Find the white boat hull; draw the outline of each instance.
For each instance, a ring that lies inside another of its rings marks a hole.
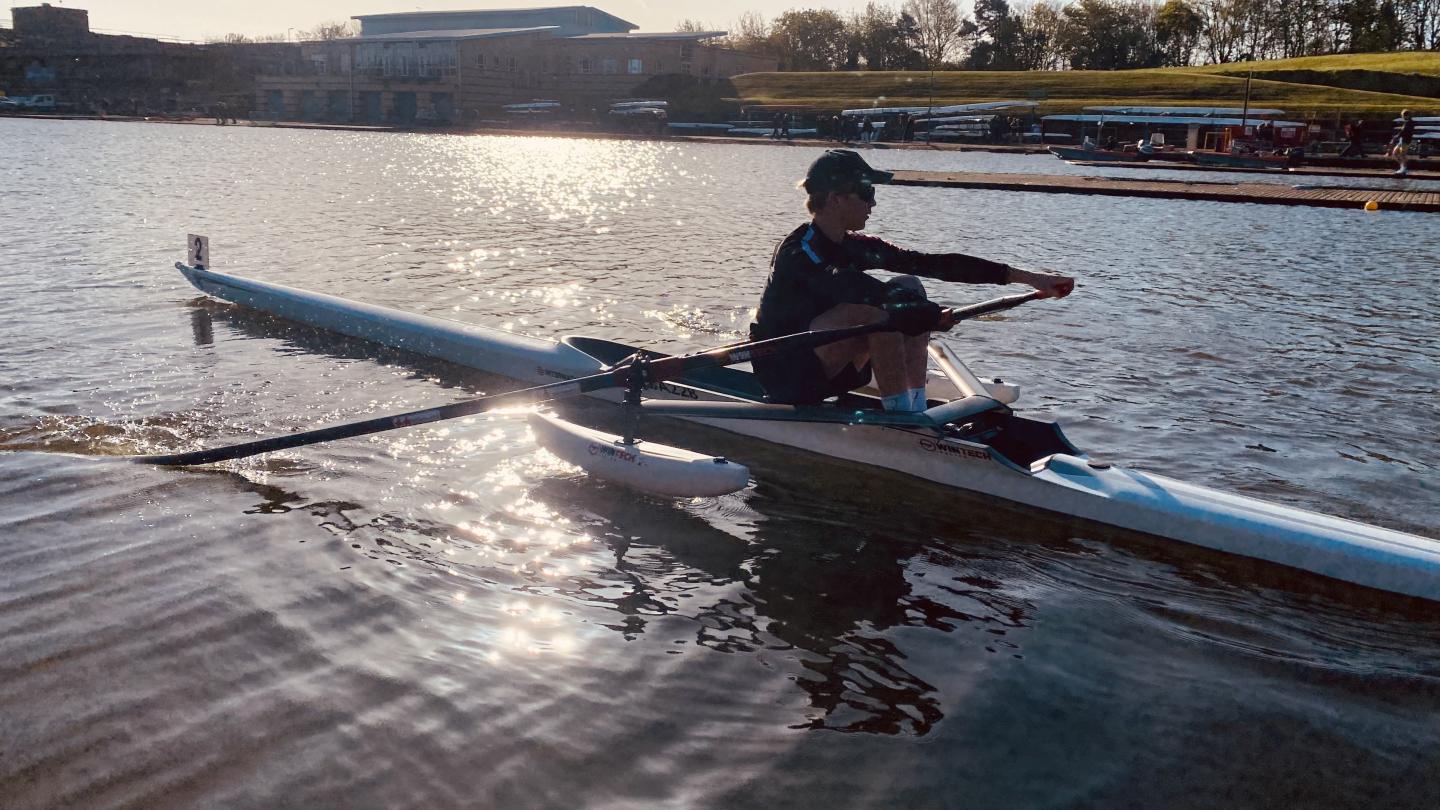
[[[1440,601],[1440,541],[1201,487],[1159,476],[1094,462],[1075,450],[1049,424],[1012,417],[1032,430],[1054,430],[1055,451],[1018,464],[984,442],[940,435],[930,429],[830,423],[681,417],[724,430],[828,456],[897,471],[946,486],[981,493],[1039,509],[1307,571],[1350,583]],[[542,383],[597,372],[604,363],[575,346],[378,307],[177,264],[193,285],[208,294],[299,322],[533,383]],[[694,401],[753,402],[743,396],[682,381],[664,383],[653,390],[654,397]],[[618,402],[619,391],[604,391],[596,395]]]

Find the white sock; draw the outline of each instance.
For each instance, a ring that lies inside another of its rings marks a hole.
[[[911,389],[907,392],[911,398],[911,410],[916,411],[922,411],[926,409],[926,391],[924,387]]]
[[[911,405],[911,398],[909,390],[898,394],[882,397],[882,403],[885,411],[907,412],[911,412],[915,409]]]

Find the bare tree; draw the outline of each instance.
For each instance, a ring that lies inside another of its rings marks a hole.
[[[947,56],[951,55],[961,42],[961,27],[964,20],[954,0],[906,0],[901,10],[915,21],[917,41],[914,48],[921,53],[932,68],[943,63]]]
[[[343,21],[332,21],[321,23],[308,30],[299,32],[302,39],[313,41],[326,41],[353,38],[359,36],[359,23],[353,19]]]
[[[676,24],[675,31],[681,33],[700,33],[714,31],[715,29],[698,20],[686,18]]]
[[[771,37],[772,28],[762,15],[756,12],[743,12],[737,20],[730,26],[729,33],[725,38],[717,43],[725,47],[754,54],[773,55],[775,50]]]

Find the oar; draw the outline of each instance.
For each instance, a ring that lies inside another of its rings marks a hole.
[[[608,388],[626,386],[637,365],[633,360],[602,373],[515,391],[481,397],[435,408],[376,418],[233,445],[181,453],[132,457],[138,463],[172,466],[186,466],[214,463],[270,452],[472,415],[508,406],[536,404]],[[888,322],[869,325],[801,333],[687,355],[650,360],[643,365],[647,380],[655,382],[676,378],[701,368],[732,365],[762,356],[813,348],[853,337],[890,329]]]
[[[598,374],[515,391],[481,397],[444,406],[355,422],[216,448],[181,453],[133,457],[135,462],[169,466],[186,466],[214,463],[292,448],[452,419],[515,405],[530,405],[629,384],[633,373],[640,368],[648,382],[676,379],[701,368],[728,366],[766,356],[814,348],[855,337],[894,329],[888,322],[795,334],[685,355],[653,359],[641,363],[632,360]],[[959,321],[1007,309],[1044,296],[1037,292],[999,298],[952,310],[953,320]]]

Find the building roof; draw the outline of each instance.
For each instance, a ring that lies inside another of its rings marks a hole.
[[[715,38],[725,36],[729,33],[725,31],[707,31],[705,32],[660,32],[594,33],[568,37],[568,39],[583,40],[614,39],[676,40],[694,40]]]
[[[372,35],[357,37],[358,42],[375,42],[400,41],[497,38],[528,33],[547,32],[557,30],[557,25],[523,28],[438,30],[419,31]]]
[[[1252,117],[1270,117],[1284,114],[1284,110],[1259,108],[1182,106],[1087,106],[1082,109],[1087,112],[1114,113],[1129,115],[1177,115],[1197,117],[1210,116],[1224,116],[1231,117],[1246,114]]]
[[[442,17],[481,14],[538,13],[576,11],[587,10],[608,18],[631,29],[637,28],[638,26],[602,10],[589,6],[573,5],[571,6],[559,6],[520,8],[486,9],[398,12],[363,15],[356,15],[351,18],[364,22],[368,20],[396,20],[406,18]]]
[[[1267,123],[1277,127],[1302,127],[1307,126],[1302,122],[1273,120],[1251,116],[1247,118],[1218,116],[1148,115],[1112,114],[1065,114],[1044,116],[1042,120],[1046,122],[1064,121],[1083,123],[1124,124],[1188,125],[1194,124],[1210,126],[1239,126],[1243,123],[1256,125]]]

